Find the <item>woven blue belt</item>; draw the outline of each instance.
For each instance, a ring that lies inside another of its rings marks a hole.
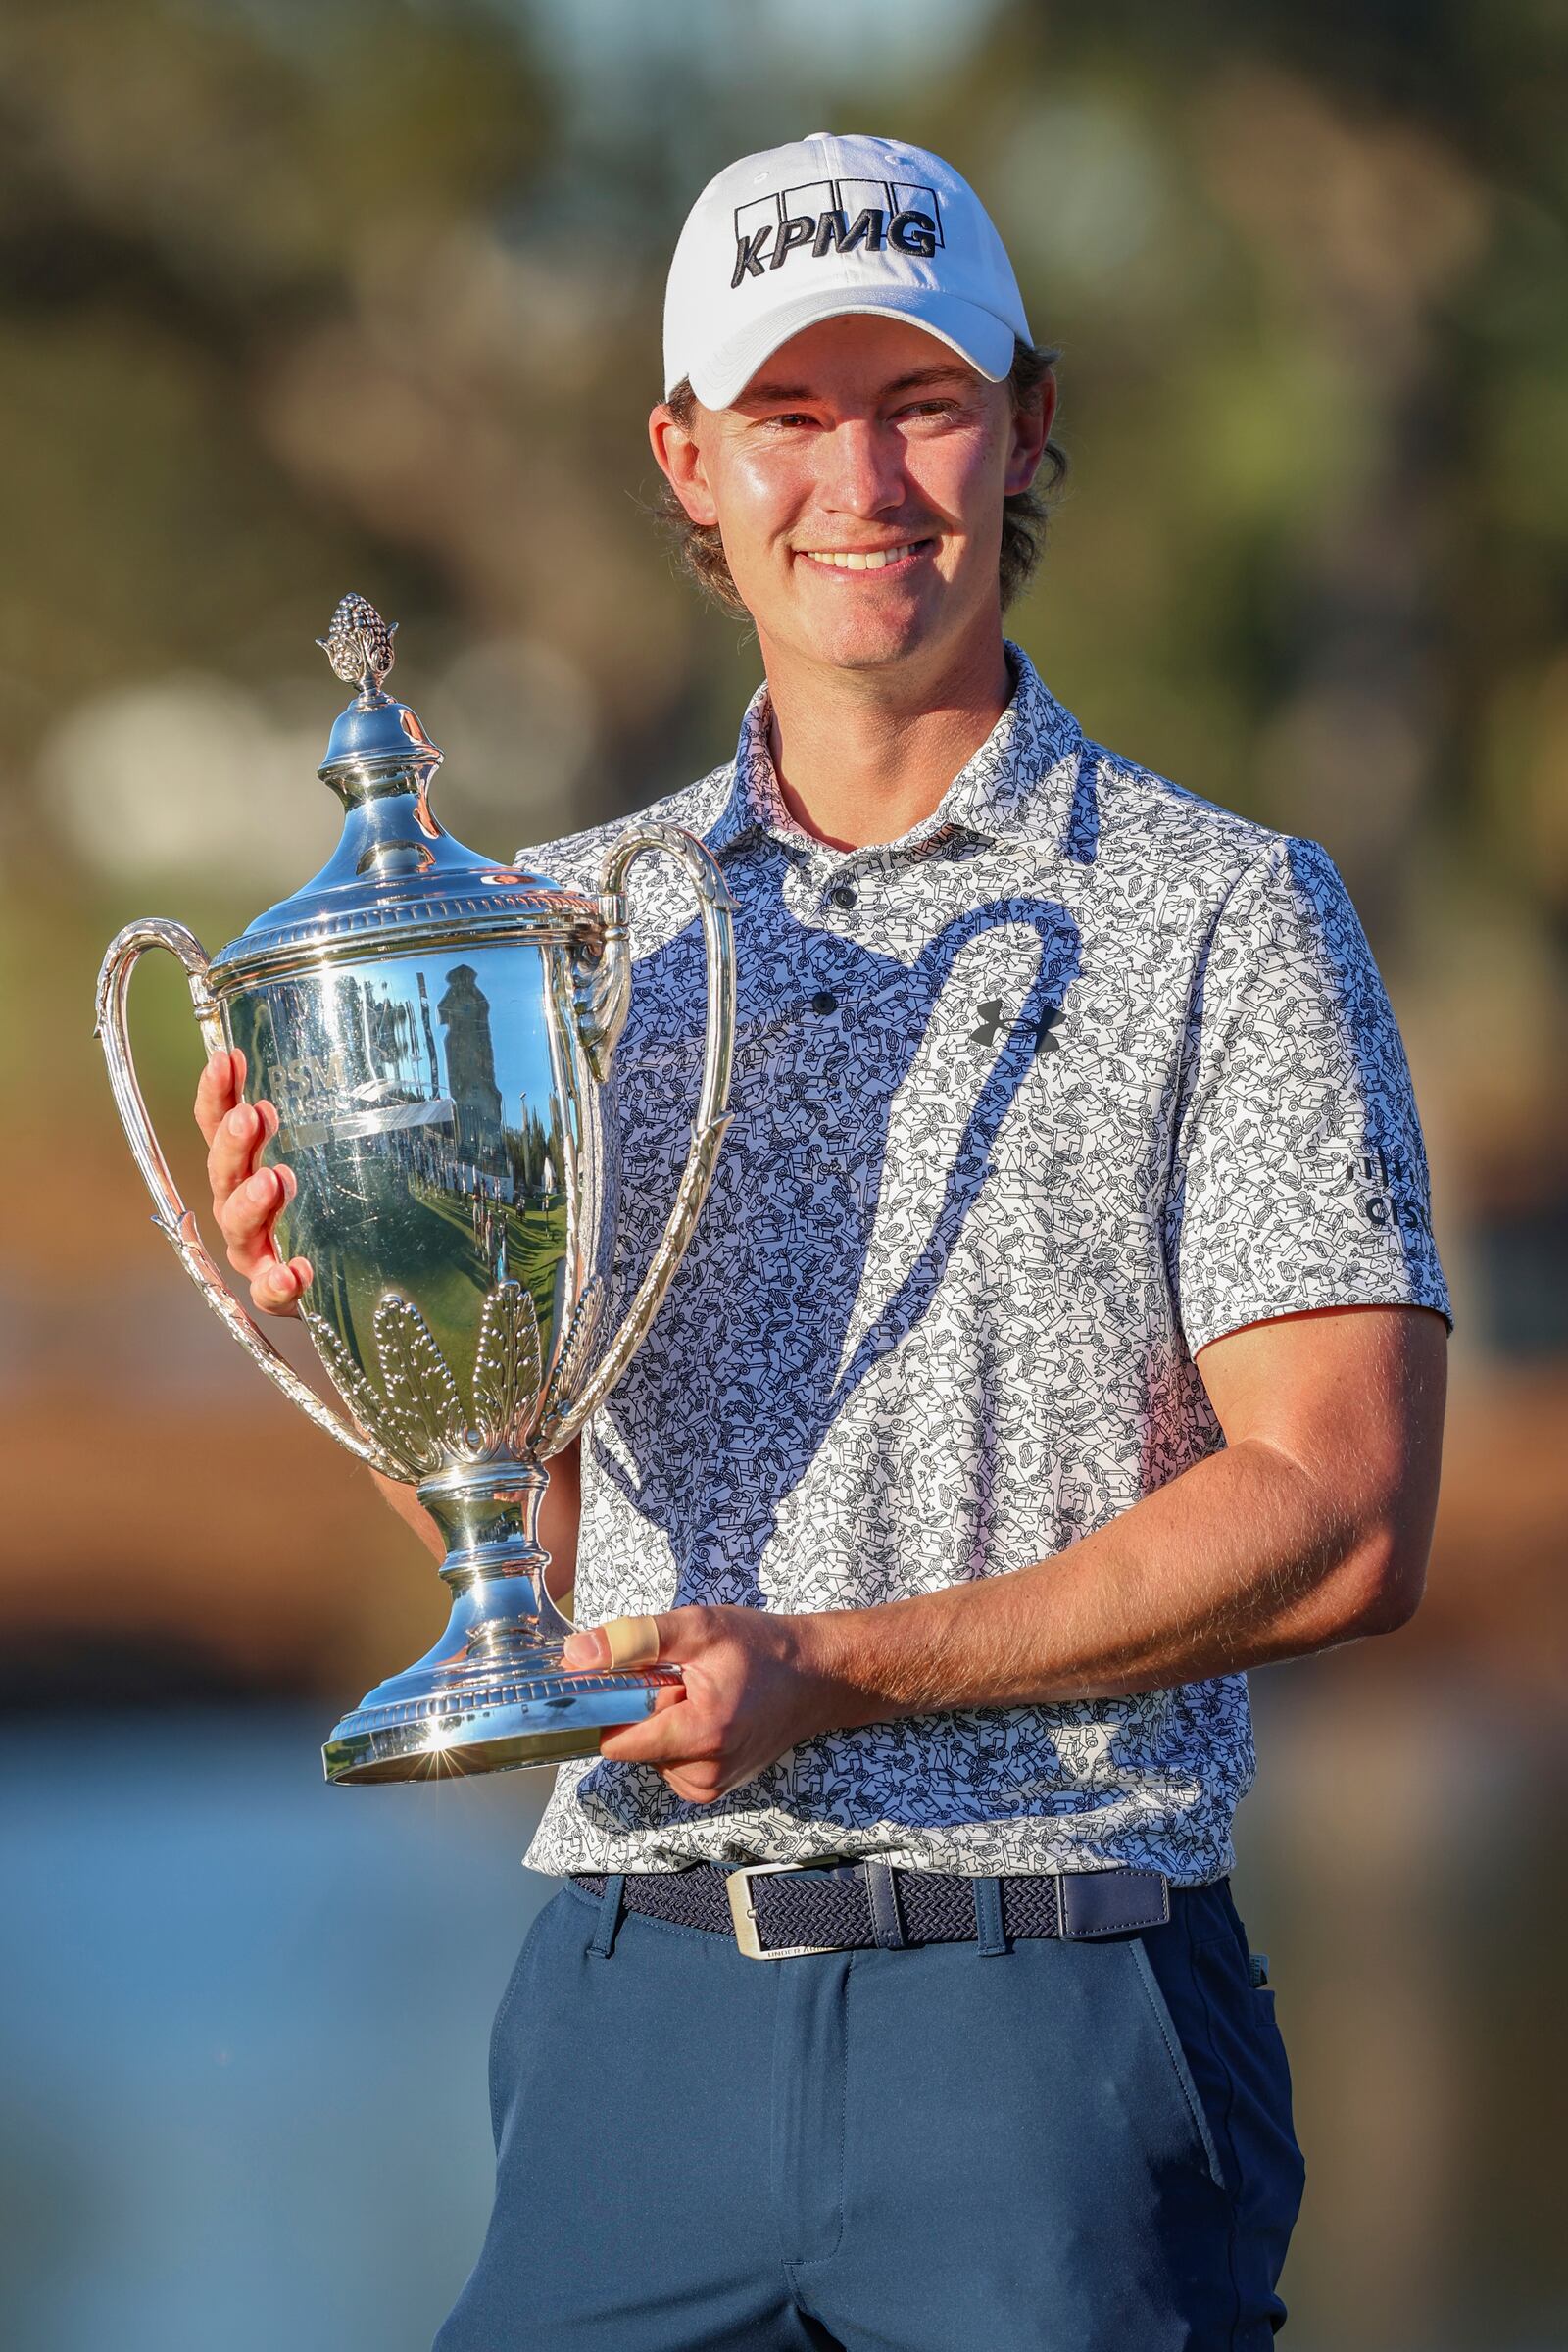
[[[618,1880],[595,1874],[572,1874],[572,1885],[603,1900],[608,1887],[620,1907],[684,1927],[734,1936],[741,1950],[753,1958],[774,1959],[838,1950],[915,1947],[931,1943],[978,1940],[992,1949],[1014,1937],[1097,1937],[1167,1923],[1171,1890],[1164,1873],[1125,1867],[1087,1872],[1003,1876],[1000,1880],[897,1868],[877,1859],[857,1862],[799,1865],[761,1864],[733,1869],[704,1863],[683,1871],[628,1874]]]

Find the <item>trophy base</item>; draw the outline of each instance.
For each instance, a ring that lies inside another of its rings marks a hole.
[[[574,1670],[563,1663],[564,1643],[573,1629],[550,1598],[543,1579],[549,1556],[537,1543],[536,1524],[547,1473],[536,1463],[505,1461],[489,1467],[466,1466],[421,1481],[416,1493],[450,1543],[440,1573],[454,1593],[449,1621],[440,1639],[422,1659],[377,1686],[332,1732],[321,1752],[328,1783],[354,1785],[462,1778],[484,1772],[553,1764],[597,1753],[602,1729],[640,1721],[654,1712],[660,1690],[682,1683],[679,1667],[656,1666],[610,1671]]]
[[[499,1770],[543,1766],[597,1753],[601,1730],[642,1719],[653,1712],[659,1688],[681,1683],[678,1672],[663,1669],[609,1674],[577,1673],[542,1665],[537,1673],[506,1674],[427,1695],[377,1702],[377,1692],[336,1726],[322,1749],[325,1778],[331,1784],[358,1785],[457,1778]]]

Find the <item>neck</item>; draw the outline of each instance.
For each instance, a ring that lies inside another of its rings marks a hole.
[[[849,850],[896,840],[931,816],[959,770],[992,733],[1013,691],[999,627],[974,644],[878,668],[846,669],[801,660],[787,649],[763,643],[771,716],[768,741],[784,804],[797,821],[832,847]]]

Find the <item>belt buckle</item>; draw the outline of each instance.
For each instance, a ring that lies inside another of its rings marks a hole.
[[[739,1866],[728,1871],[726,1889],[738,1947],[742,1954],[757,1960],[769,1961],[833,1952],[853,1947],[837,1944],[807,1944],[763,1948],[760,1942],[759,1928],[750,1893],[750,1882],[758,1876],[806,1873],[813,1870],[840,1866],[842,1858],[819,1858],[808,1863],[769,1863]]]

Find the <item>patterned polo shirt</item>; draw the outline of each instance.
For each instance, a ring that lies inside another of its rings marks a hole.
[[[697,1233],[642,1350],[583,1439],[578,1622],[706,1601],[800,1612],[877,1604],[1048,1560],[1224,1443],[1194,1359],[1207,1341],[1267,1317],[1350,1303],[1448,1304],[1432,1238],[1426,1161],[1399,1034],[1354,911],[1326,853],[1228,813],[1089,739],[1011,644],[1012,700],[931,817],[895,843],[844,853],[806,835],[784,812],[770,760],[765,684],[747,708],[735,759],[651,811],[698,833],[720,861],[736,903],[738,1031],[730,1126]],[[711,1807],[683,1803],[652,1768],[591,1759],[564,1766],[526,1860],[552,1873],[863,1855],[970,1874],[1141,1865],[1198,1884],[1232,1868],[1231,1818],[1255,1770],[1246,1678],[1241,1673],[1137,1693],[1042,1705],[963,1708],[811,1737]],[[633,1004],[616,1058],[624,1168],[615,1289],[628,1298],[660,1234],[687,1146],[702,1057],[704,962],[691,893],[672,861],[650,857],[633,870]],[[519,854],[518,861],[593,890],[613,824]]]

